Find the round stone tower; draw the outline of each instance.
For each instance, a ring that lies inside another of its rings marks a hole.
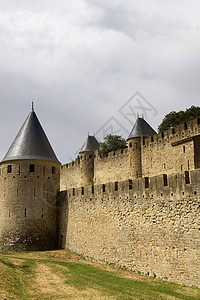
[[[156,133],[152,127],[142,118],[138,117],[129,136],[127,140],[128,141],[129,159],[130,163],[129,168],[129,175],[131,179],[135,179],[141,177],[142,177],[142,155],[141,151],[142,147],[142,137],[148,137],[153,135],[156,134]]]
[[[28,250],[37,250],[52,249],[57,246],[56,227],[56,201],[60,186],[60,164],[34,111],[33,107],[7,153],[1,163],[0,169],[0,249]]]
[[[87,139],[86,140],[79,153],[80,153],[80,167],[81,175],[80,186],[84,186],[91,185],[93,184],[94,174],[94,151],[99,149],[99,144],[95,137],[93,136],[88,135]]]

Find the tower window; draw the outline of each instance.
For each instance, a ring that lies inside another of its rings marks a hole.
[[[7,168],[7,173],[11,173],[12,171],[12,165],[8,165]]]
[[[55,167],[53,165],[52,170],[52,174],[55,174]]]
[[[82,187],[81,190],[81,194],[84,195],[84,187]]]
[[[129,190],[132,190],[133,186],[132,188],[132,181],[133,180],[129,179]]]
[[[34,189],[33,192],[33,196],[36,197],[36,189]]]
[[[132,147],[132,143],[130,143],[129,145],[130,149]]]
[[[25,207],[25,211],[24,215],[25,219],[27,215],[27,209]]]
[[[186,151],[185,146],[183,146],[183,153],[187,152]]]
[[[18,173],[20,176],[21,170],[20,165],[18,168]]]
[[[118,182],[115,182],[115,191],[118,191]]]
[[[29,167],[29,172],[35,172],[35,164],[30,164]]]

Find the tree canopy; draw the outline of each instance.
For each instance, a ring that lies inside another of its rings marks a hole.
[[[109,152],[114,151],[125,148],[127,145],[126,146],[126,141],[122,136],[116,135],[112,135],[110,134],[105,137],[104,138],[104,142],[102,142],[100,143],[99,154],[105,155],[106,154]]]
[[[183,123],[191,120],[197,118],[195,117],[200,117],[200,107],[198,106],[192,106],[184,111],[182,111],[182,110],[178,112],[173,111],[167,114],[164,118],[161,123],[158,127],[158,131],[161,132],[170,128],[174,127]]]

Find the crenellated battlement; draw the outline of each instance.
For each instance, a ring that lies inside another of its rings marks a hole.
[[[172,143],[183,140],[183,142],[185,138],[192,137],[200,134],[200,119],[198,118],[197,118],[182,124],[164,131],[147,138],[143,138],[143,145],[146,146],[154,146],[160,143],[170,142]]]
[[[109,182],[104,184],[100,184],[80,187],[76,188],[71,188],[62,192],[67,192],[67,197],[86,197],[86,198],[94,196],[95,194],[102,195],[107,195],[109,194],[118,195],[121,193],[131,194],[135,198],[144,198],[149,197],[153,199],[153,197],[162,199],[167,198],[172,200],[178,197],[180,198],[190,197],[194,196],[200,198],[200,187],[198,184],[198,178],[200,178],[200,169],[190,171],[186,171],[170,175],[163,174],[151,177],[145,177],[133,180],[130,179],[122,181]]]
[[[169,175],[161,174],[156,176],[139,178],[134,180],[130,179],[69,189],[60,193],[58,205],[59,209],[58,217],[59,223],[60,241],[64,241],[64,246],[71,250],[101,262],[113,263],[125,267],[130,270],[184,284],[200,286],[200,273],[199,262],[200,258],[199,247],[199,231],[200,217],[199,213],[200,197],[200,188],[199,183],[200,169],[184,171]]]
[[[78,187],[87,182],[88,185],[92,184],[104,184],[107,182],[121,181],[141,177],[152,177],[163,173],[168,175],[182,171],[187,171],[194,170],[200,167],[200,151],[198,150],[200,146],[200,119],[197,118],[188,122],[169,129],[165,131],[146,138],[140,137],[129,139],[128,147],[126,148],[110,152],[106,155],[101,155],[99,151],[97,150],[93,152],[82,152],[77,160],[61,166],[61,189],[67,189],[71,187]]]

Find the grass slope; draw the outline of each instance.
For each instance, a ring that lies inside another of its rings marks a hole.
[[[0,251],[0,299],[35,299],[39,300],[68,299],[139,299],[181,299],[185,300],[200,299],[200,290],[192,287],[191,288],[164,281],[160,281],[146,276],[137,275],[133,272],[125,271],[108,267],[84,261],[81,257],[69,252],[62,250],[57,251],[31,252],[19,252]]]

